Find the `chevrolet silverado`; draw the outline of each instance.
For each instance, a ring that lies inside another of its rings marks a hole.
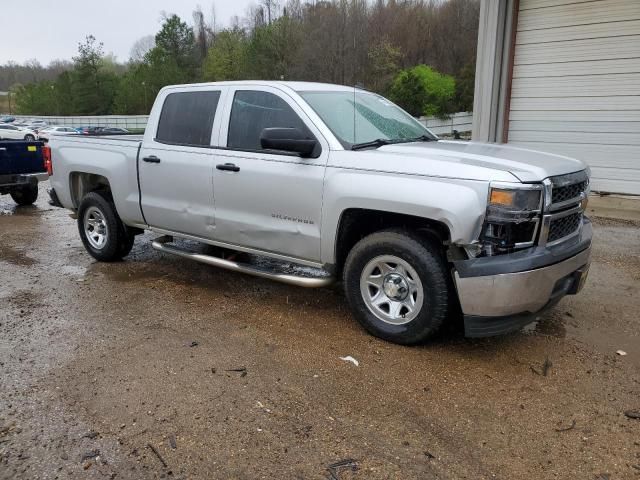
[[[79,234],[89,254],[101,261],[116,261],[130,253],[135,235],[147,230],[157,234],[152,248],[196,261],[301,286],[323,287],[340,278],[355,318],[372,334],[396,343],[415,344],[433,336],[445,322],[454,322],[462,314],[466,336],[487,336],[516,331],[567,294],[577,294],[587,277],[593,228],[584,214],[589,190],[589,168],[579,160],[505,145],[440,140],[410,115],[381,96],[357,88],[314,83],[264,81],[243,81],[171,86],[159,91],[144,136],[52,137],[52,202],[76,212]],[[194,251],[184,243],[211,244],[217,253]],[[271,266],[280,261],[300,267],[284,271]],[[271,263],[250,262],[252,256],[268,259]]]

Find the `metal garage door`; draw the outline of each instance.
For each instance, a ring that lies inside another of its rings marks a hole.
[[[509,122],[508,142],[582,159],[592,167],[592,190],[640,195],[640,0],[520,0],[517,28]]]

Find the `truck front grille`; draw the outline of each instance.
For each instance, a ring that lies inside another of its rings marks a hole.
[[[572,214],[551,220],[550,222],[547,242],[553,242],[569,236],[575,232],[580,227],[582,220],[582,212],[577,212]]]
[[[547,202],[543,219],[543,227],[540,238],[539,244],[560,243],[578,234],[582,224],[583,212],[582,200],[588,195],[589,187],[589,180],[587,170],[574,173],[552,177],[545,181],[547,192]]]
[[[579,198],[582,193],[586,191],[588,184],[586,180],[581,182],[569,185],[557,187],[554,186],[552,189],[552,204],[556,204],[568,201],[574,199]]]

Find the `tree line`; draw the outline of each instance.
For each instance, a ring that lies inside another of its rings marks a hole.
[[[38,65],[23,65],[18,70],[0,66],[0,83],[11,81],[9,72],[14,72],[11,86],[17,111],[22,114],[45,115],[147,114],[157,93],[165,85],[196,82],[248,79],[317,81],[359,86],[388,96],[414,115],[443,115],[457,111],[470,111],[472,107],[479,8],[479,0],[351,0],[312,1],[291,0],[281,5],[275,0],[261,0],[259,4],[250,8],[244,18],[234,17],[229,27],[218,29],[214,19],[208,20],[200,7],[193,14],[193,22],[189,24],[175,15],[167,15],[155,37],[144,37],[135,44],[128,64],[118,64],[111,56],[105,55],[103,46],[91,35],[78,45],[78,53],[70,64],[62,62],[41,71],[42,78],[36,78]]]

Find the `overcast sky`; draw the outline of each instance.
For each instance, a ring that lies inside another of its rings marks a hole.
[[[210,16],[212,0],[124,0],[72,1],[36,0],[21,1],[0,0],[0,30],[2,37],[0,44],[0,65],[12,60],[20,63],[34,58],[44,65],[55,59],[69,59],[77,53],[77,43],[92,33],[104,46],[105,53],[113,52],[121,62],[128,60],[131,47],[137,39],[150,34],[155,35],[160,28],[162,11],[178,14],[182,19],[192,25],[192,12],[200,3],[206,17]],[[250,4],[257,3],[253,0],[215,0],[216,25],[228,25],[231,17],[235,15],[242,17]]]

